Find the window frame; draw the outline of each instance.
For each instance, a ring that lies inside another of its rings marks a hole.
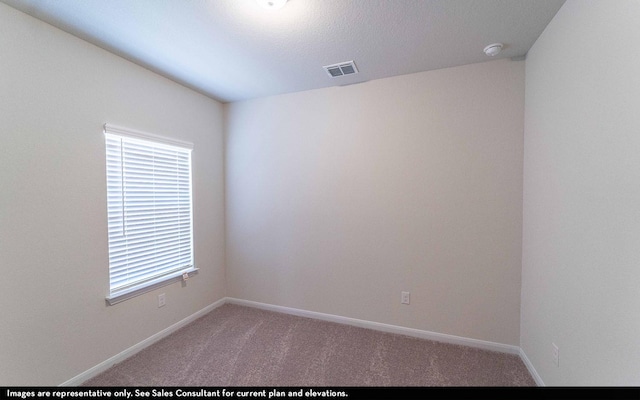
[[[109,247],[108,251],[109,259],[109,292],[105,299],[108,305],[113,305],[178,281],[184,281],[198,273],[195,262],[195,244],[193,230],[194,211],[193,202],[193,171],[192,162],[193,144],[191,143],[136,130],[116,126],[104,123],[103,132],[105,147],[105,167],[107,211],[109,207],[109,198],[110,194],[108,185],[109,177],[108,164],[109,166],[107,142],[109,138],[118,137],[128,140],[162,148],[167,146],[180,149],[188,153],[189,217],[189,230],[191,263],[189,267],[151,277],[140,283],[127,285],[123,288],[114,290],[112,286],[111,271],[112,273],[111,248],[112,231],[107,227]]]

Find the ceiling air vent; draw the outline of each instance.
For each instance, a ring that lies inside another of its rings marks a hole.
[[[345,62],[339,63],[326,66],[323,67],[329,75],[329,76],[333,78],[345,75],[348,75],[358,73],[358,71],[355,65],[354,61],[347,61]]]

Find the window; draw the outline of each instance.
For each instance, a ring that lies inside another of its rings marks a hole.
[[[110,292],[106,299],[111,305],[180,279],[185,279],[196,270],[193,259],[191,164],[191,144],[112,126],[105,124],[106,158]]]

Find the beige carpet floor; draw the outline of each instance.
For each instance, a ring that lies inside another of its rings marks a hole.
[[[234,305],[226,304],[88,381],[84,386],[395,386],[535,386],[535,382],[518,356],[432,341]]]

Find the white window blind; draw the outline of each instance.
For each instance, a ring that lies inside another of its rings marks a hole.
[[[191,176],[191,149],[189,145],[150,135],[105,125],[106,155],[110,294],[106,299],[112,304],[130,297],[164,282],[195,270],[193,259]]]

